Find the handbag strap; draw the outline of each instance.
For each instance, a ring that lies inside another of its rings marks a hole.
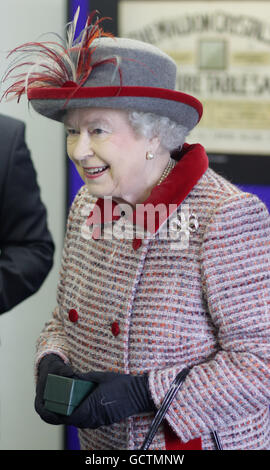
[[[161,406],[157,412],[151,424],[146,437],[140,449],[141,450],[147,450],[150,446],[159,426],[163,420],[172,401],[177,393],[180,389],[182,385],[190,370],[189,368],[185,368],[177,374],[171,386],[165,396]]]

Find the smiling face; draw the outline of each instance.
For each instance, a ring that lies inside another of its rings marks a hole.
[[[128,120],[127,112],[120,110],[116,110],[97,108],[83,108],[68,111],[64,121],[67,134],[67,153],[73,162],[91,194],[98,197],[108,196],[134,204],[145,200],[160,176],[168,160],[168,155],[164,156],[159,153],[154,162],[146,159],[146,151],[158,152],[159,142],[157,138],[149,139],[136,135]]]

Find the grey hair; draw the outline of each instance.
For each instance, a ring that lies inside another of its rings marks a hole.
[[[172,151],[184,144],[185,139],[189,132],[188,128],[178,124],[175,122],[164,116],[160,116],[153,113],[148,113],[133,111],[128,111],[128,118],[131,125],[134,131],[138,134],[147,138],[158,137],[162,146],[167,150]]]

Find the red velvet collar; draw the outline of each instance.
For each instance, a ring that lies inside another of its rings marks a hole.
[[[204,149],[200,144],[184,144],[183,148],[181,152],[176,152],[171,156],[179,161],[171,171],[167,178],[159,185],[154,187],[149,196],[142,204],[138,204],[132,212],[132,222],[146,229],[147,212],[145,209],[147,205],[151,205],[156,209],[158,205],[162,205],[163,210],[156,211],[154,228],[152,232],[156,233],[170,216],[174,213],[190,192],[208,168],[208,158]],[[109,198],[99,198],[89,216],[87,221],[87,225],[98,225],[117,220],[121,217],[121,206]],[[99,230],[95,232],[97,236]]]

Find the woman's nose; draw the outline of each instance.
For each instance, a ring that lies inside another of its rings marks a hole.
[[[91,140],[89,136],[83,134],[79,134],[78,138],[74,147],[73,154],[73,158],[78,161],[84,160],[88,157],[92,156],[94,152],[93,151],[91,143]]]

